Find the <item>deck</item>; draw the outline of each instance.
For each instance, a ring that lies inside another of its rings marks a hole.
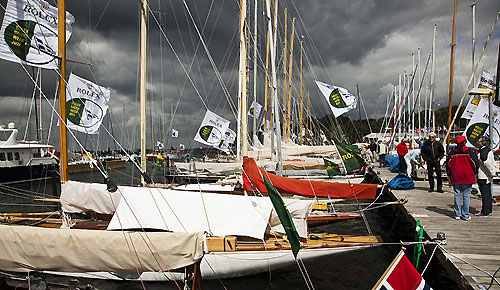
[[[420,222],[429,237],[435,238],[438,232],[445,232],[447,243],[443,246],[444,250],[436,255],[449,273],[453,276],[460,277],[464,289],[487,289],[491,281],[491,277],[487,273],[493,275],[500,266],[500,206],[493,204],[493,215],[489,217],[478,217],[473,214],[481,211],[481,198],[474,195],[471,196],[470,212],[472,219],[469,221],[455,220],[453,208],[453,189],[445,179],[443,186],[444,193],[428,192],[428,181],[415,181],[415,190],[391,190],[397,199],[406,198],[408,202],[404,206],[409,215]],[[379,172],[380,178],[385,181],[389,181],[396,175],[385,168],[381,169],[375,166],[375,171]],[[500,286],[494,282],[490,289],[500,290]],[[500,190],[500,186],[495,184],[494,195]],[[495,277],[500,281],[500,270]]]

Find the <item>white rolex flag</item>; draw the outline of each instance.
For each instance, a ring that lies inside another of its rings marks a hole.
[[[467,139],[467,146],[474,146],[479,148],[478,141],[482,136],[489,136],[490,140],[491,140],[491,148],[494,152],[500,148],[500,110],[495,105],[492,110],[493,114],[492,120],[493,120],[492,136],[489,135],[489,106],[487,98],[482,98],[467,126],[464,133]]]
[[[67,127],[73,130],[89,134],[99,134],[98,130],[107,111],[110,94],[110,90],[107,89],[75,75],[71,73],[67,86],[66,107]]]
[[[356,108],[356,98],[344,88],[331,85],[317,81],[316,82],[318,87],[327,100],[333,113],[335,117],[337,117],[351,110],[352,109]]]
[[[179,132],[177,130],[173,129],[172,128],[172,133],[171,134],[172,138],[178,138],[178,136]]]
[[[248,115],[252,117],[258,118],[260,115],[262,109],[262,105],[254,101],[251,106],[248,112]],[[254,114],[255,111],[255,116]]]
[[[11,61],[49,69],[56,69],[59,65],[56,57],[58,53],[58,8],[50,5],[49,3],[42,0],[8,0],[0,33],[0,58]],[[66,42],[71,37],[71,26],[74,21],[74,17],[70,13],[66,12]]]
[[[207,111],[198,131],[197,132],[194,138],[194,140],[204,144],[212,146],[217,145],[223,138],[225,133],[229,127],[230,121],[227,120],[217,115],[212,112],[207,110]]]
[[[488,95],[471,95],[466,107],[461,117],[461,118],[465,119],[469,119],[473,118],[475,111],[479,105],[482,98],[488,99]],[[495,75],[484,70],[483,70],[480,78],[477,83],[476,88],[485,88],[495,90],[496,86],[496,80]],[[494,100],[494,95],[493,98]]]

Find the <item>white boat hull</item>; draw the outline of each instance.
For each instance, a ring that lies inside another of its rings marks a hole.
[[[206,254],[202,260],[201,265],[201,271],[203,279],[221,279],[241,277],[258,274],[291,266],[296,263],[291,250],[271,250],[269,251],[247,251],[225,252],[214,252]],[[363,249],[373,246],[371,245],[327,248],[303,249],[299,251],[298,258],[304,261],[312,260],[350,251]],[[73,273],[50,272],[45,272],[51,274],[82,278],[116,280],[139,280],[136,274],[129,274],[131,275],[105,272]],[[184,280],[184,273],[152,272],[145,272],[141,274],[141,280],[146,281],[159,281]]]

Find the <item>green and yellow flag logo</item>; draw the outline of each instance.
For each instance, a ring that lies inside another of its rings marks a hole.
[[[329,102],[331,105],[332,106],[336,108],[346,108],[347,106],[340,93],[338,88],[335,88],[330,94],[329,98]]]

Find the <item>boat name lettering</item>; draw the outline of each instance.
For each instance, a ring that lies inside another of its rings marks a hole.
[[[23,10],[24,11],[27,13],[32,14],[35,18],[39,18],[44,20],[55,25],[57,25],[57,17],[52,16],[48,15],[42,11],[37,10],[36,7],[31,6],[30,4],[26,3]]]
[[[78,88],[76,89],[77,93],[83,94],[88,96],[91,97],[95,98],[100,99],[100,95],[92,91],[82,88]]]

